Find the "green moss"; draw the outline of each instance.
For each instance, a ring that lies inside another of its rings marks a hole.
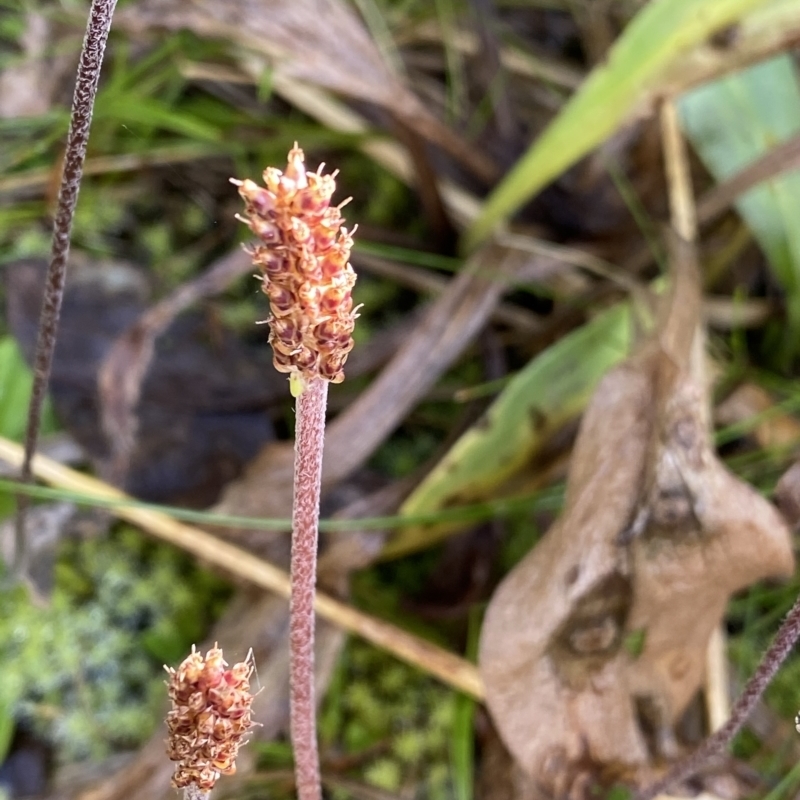
[[[383,758],[375,761],[366,768],[364,775],[367,782],[376,787],[391,791],[395,791],[399,789],[401,785],[402,775],[400,765],[395,761],[389,758]]]
[[[450,743],[453,735],[455,700],[454,693],[426,675],[393,659],[386,654],[361,641],[350,640],[339,664],[339,679],[332,684],[337,690],[328,692],[323,709],[323,747],[334,751],[365,756],[354,776],[378,788],[404,794],[412,788],[415,797],[445,800],[453,796],[450,757]]]
[[[138,746],[151,735],[164,708],[163,663],[175,663],[203,634],[228,593],[223,582],[198,568],[178,550],[148,540],[133,528],[121,527],[108,538],[64,543],[56,568],[56,585],[48,608],[33,605],[22,587],[0,592],[0,660],[4,665],[2,712],[54,744],[61,762],[103,758],[111,752]]]

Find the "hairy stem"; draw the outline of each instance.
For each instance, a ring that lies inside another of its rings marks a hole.
[[[28,412],[24,458],[21,470],[21,480],[28,483],[31,478],[31,462],[38,440],[41,414],[51,370],[60,313],[64,291],[72,225],[81,181],[93,110],[102,64],[116,0],[93,0],[80,56],[61,180],[53,231],[50,262],[46,278],[33,365],[34,379]],[[14,571],[18,574],[24,570],[26,562],[25,511],[27,504],[22,495],[17,498],[18,509],[16,518]]]
[[[296,400],[296,428],[293,524],[291,557],[290,640],[290,692],[291,736],[295,760],[296,786],[299,800],[321,800],[321,791],[316,729],[314,654],[314,604],[322,462],[328,382],[319,378],[313,378]]]
[[[779,629],[773,641],[733,707],[729,718],[725,725],[709,736],[691,753],[676,763],[663,778],[638,793],[635,800],[651,800],[671,788],[674,784],[687,779],[699,772],[708,762],[726,748],[743,726],[766,689],[800,637],[800,598],[798,598]]]
[[[210,792],[202,790],[193,784],[183,789],[183,800],[209,800],[210,796]]]

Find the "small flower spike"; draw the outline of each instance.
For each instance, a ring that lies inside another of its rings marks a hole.
[[[166,718],[169,736],[166,742],[168,758],[177,763],[172,782],[173,787],[187,789],[195,786],[198,794],[210,792],[220,775],[232,775],[235,771],[235,760],[245,734],[252,728],[251,707],[253,696],[250,692],[249,678],[254,668],[250,657],[228,669],[221,650],[216,645],[204,656],[192,647],[192,651],[176,670],[165,666],[169,675],[168,690],[172,706]]]
[[[232,180],[245,202],[246,210],[242,219],[261,242],[252,252],[253,259],[261,274],[264,292],[269,298],[271,315],[268,320],[275,369],[289,374],[294,394],[298,395],[309,381],[318,377],[337,384],[344,379],[343,366],[353,345],[352,334],[357,313],[351,295],[356,276],[349,262],[353,237],[342,225],[341,206],[329,205],[336,187],[335,174],[305,171],[303,151],[294,143],[285,172],[269,167],[262,173],[266,189],[249,180]]]

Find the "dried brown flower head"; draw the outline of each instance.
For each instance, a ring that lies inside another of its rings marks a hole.
[[[249,679],[254,667],[250,657],[228,669],[221,650],[216,645],[204,656],[192,647],[192,651],[176,670],[165,666],[170,677],[167,684],[172,707],[166,718],[169,735],[167,742],[167,753],[170,760],[178,762],[172,781],[174,788],[185,788],[193,785],[205,792],[210,791],[220,775],[232,775],[235,771],[235,760],[244,736],[252,726],[251,707],[253,696],[250,692]]]
[[[343,365],[353,345],[352,333],[357,315],[351,296],[356,276],[349,262],[353,236],[342,225],[341,206],[329,205],[335,189],[335,174],[322,175],[322,165],[317,172],[306,172],[303,151],[294,143],[285,172],[269,167],[262,173],[266,189],[249,180],[233,181],[246,204],[246,213],[242,219],[262,242],[252,252],[254,262],[263,277],[263,291],[269,298],[271,315],[268,320],[276,370],[290,374],[296,395],[308,380],[319,377],[337,384],[344,379]]]

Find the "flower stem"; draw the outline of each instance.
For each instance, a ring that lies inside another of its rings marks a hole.
[[[80,56],[53,231],[51,258],[46,276],[33,365],[34,380],[28,410],[24,457],[21,472],[21,481],[28,484],[31,479],[31,463],[38,439],[43,405],[51,371],[65,284],[72,226],[81,182],[93,111],[106,44],[109,33],[116,0],[93,0]],[[17,501],[14,572],[18,575],[26,568],[27,554],[25,528],[25,513],[28,503],[23,495],[19,495]]]
[[[296,427],[293,524],[291,559],[290,642],[290,694],[291,736],[295,760],[296,786],[299,800],[321,800],[321,791],[316,729],[314,654],[314,604],[322,462],[328,381],[313,377],[296,400]]]
[[[665,792],[675,784],[691,777],[728,746],[747,720],[766,689],[800,637],[800,598],[798,598],[779,629],[773,641],[733,707],[727,723],[705,739],[696,749],[671,767],[665,776],[636,794],[636,800],[649,800]]]

